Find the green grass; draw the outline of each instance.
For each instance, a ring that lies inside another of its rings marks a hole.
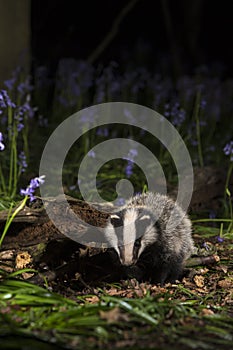
[[[80,348],[91,348],[114,345],[121,340],[122,342],[131,339],[132,343],[138,344],[138,349],[144,342],[148,344],[160,344],[163,350],[169,345],[179,350],[184,344],[187,349],[211,349],[215,344],[224,349],[232,346],[233,337],[232,333],[233,319],[229,314],[227,306],[214,305],[215,296],[211,295],[205,297],[190,290],[182,284],[178,285],[172,294],[170,288],[162,289],[156,296],[149,291],[140,299],[136,294],[134,298],[109,296],[106,291],[99,289],[95,295],[79,295],[75,301],[49,291],[48,289],[37,286],[11,276],[5,276],[0,283],[0,329],[1,343],[11,335],[39,339],[71,349]],[[208,316],[202,313],[210,308],[214,312]],[[98,298],[96,303],[89,303],[93,298]],[[111,310],[115,315],[115,319],[112,315]]]

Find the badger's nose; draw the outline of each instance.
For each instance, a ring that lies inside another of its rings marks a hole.
[[[123,245],[125,246],[119,247],[120,254],[120,258],[121,264],[126,266],[130,266],[134,264],[135,264],[134,249],[134,242],[130,243]]]
[[[128,260],[120,259],[122,265],[129,267],[134,265],[135,263],[134,259],[132,262],[132,260]]]

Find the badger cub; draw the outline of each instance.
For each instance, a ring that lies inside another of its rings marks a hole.
[[[194,249],[194,246],[191,233],[191,222],[180,206],[167,196],[156,193],[149,192],[143,194],[134,196],[118,211],[111,215],[104,230],[105,237],[110,247],[114,249],[125,272],[126,277],[135,278],[139,280],[150,280],[155,283],[163,284],[168,281],[173,282],[181,277],[185,260],[190,257]]]

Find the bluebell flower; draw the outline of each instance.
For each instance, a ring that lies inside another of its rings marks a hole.
[[[223,243],[224,239],[224,238],[220,236],[216,236],[216,239],[219,243]]]
[[[5,81],[4,82],[5,87],[6,86],[9,91],[13,90],[14,85],[16,81],[16,79],[14,78],[10,78],[12,79],[9,79]]]
[[[57,98],[61,104],[67,107],[74,107],[77,103],[77,99],[82,93],[87,91],[91,87],[93,83],[93,68],[88,62],[82,61],[78,61],[74,59],[63,59],[59,62],[58,71],[58,75],[57,88],[59,92],[59,96]]]
[[[120,86],[121,88],[120,82],[116,80],[113,80],[109,88],[111,96],[112,95],[113,95],[119,92],[120,90]]]
[[[167,102],[164,106],[164,113],[163,113],[166,118],[170,117],[170,106]]]
[[[34,194],[35,191],[39,186],[45,182],[45,175],[43,175],[39,177],[35,177],[34,179],[31,179],[29,186],[25,189],[21,189],[20,192],[20,194],[25,196],[29,196],[31,202],[32,201],[35,199]]]
[[[14,119],[16,120],[17,131],[19,132],[24,128],[24,124],[22,123],[23,121],[23,117],[20,115],[15,115]]]
[[[115,202],[117,206],[123,206],[125,203],[125,199],[122,197],[118,197],[120,198],[117,198],[116,202]]]
[[[129,160],[133,161],[134,159],[138,154],[138,153],[137,149],[130,149],[126,157],[123,157],[123,159]]]
[[[33,90],[33,86],[30,83],[30,79],[28,76],[25,81],[20,83],[17,87],[17,90],[20,94],[22,96]]]
[[[127,165],[125,169],[125,173],[128,178],[133,174],[134,159],[138,154],[138,153],[137,149],[130,149],[127,156],[122,158],[128,160]]]
[[[180,109],[180,104],[177,102],[172,106],[171,111],[171,120],[174,126],[180,126],[185,120],[186,116],[186,112],[181,108]]]
[[[125,173],[128,178],[133,174],[133,167],[134,163],[133,162],[129,160],[125,169]]]
[[[16,107],[15,103],[12,102],[6,90],[0,90],[0,108],[8,108],[6,107],[16,108]]]
[[[124,108],[124,114],[129,122],[133,124],[135,123],[135,118],[132,114],[131,111],[126,108]]]
[[[3,136],[1,132],[0,133],[0,151],[3,151],[5,149],[5,145],[3,143]]]
[[[182,124],[185,120],[186,116],[186,111],[182,108],[180,106],[179,102],[176,102],[173,104],[166,103],[164,106],[164,116],[167,118],[171,118],[171,121],[173,125],[180,127]]]
[[[207,104],[206,100],[202,99],[200,103],[200,107],[203,111],[205,109]]]
[[[27,95],[26,100],[24,104],[18,108],[18,111],[19,115],[24,115],[26,112],[27,114],[30,118],[33,118],[36,110],[37,110],[37,107],[32,107],[30,104],[30,95]]]
[[[17,125],[17,131],[19,132],[24,128],[24,124],[19,122]]]
[[[203,245],[204,248],[208,251],[210,248],[207,242],[204,242]]]
[[[18,157],[19,158],[18,163],[21,169],[21,173],[25,172],[26,169],[28,165],[26,160],[26,156],[24,152],[25,151],[21,151]]]
[[[135,191],[134,196],[142,195],[141,194],[143,193],[140,191],[136,192]]]
[[[209,218],[212,219],[216,218],[216,214],[214,210],[210,210],[209,213]]]
[[[227,154],[227,156],[230,155],[230,161],[233,161],[233,141],[230,141],[230,142],[226,144],[223,150],[226,156]]]
[[[74,191],[78,189],[81,182],[80,178],[79,180],[78,178],[76,182],[74,185],[70,185],[69,188],[71,191]]]
[[[191,140],[190,138],[190,144],[195,147],[196,146],[198,145],[198,141],[197,140],[192,138]]]
[[[119,94],[121,90],[121,86],[119,78],[115,73],[115,69],[116,69],[118,65],[114,62],[110,62],[110,63],[107,67],[102,70],[100,74],[95,80],[95,85],[96,89],[95,94],[95,100],[97,103],[101,103],[105,101],[107,98],[112,100],[117,97],[119,98]]]
[[[85,110],[81,116],[80,117],[80,122],[84,124],[89,123],[87,124],[91,124],[90,125],[94,123],[95,118],[95,114],[93,110]]]
[[[138,151],[135,149],[130,149],[129,154],[128,152],[128,156],[132,159],[138,155]]]
[[[126,71],[126,72],[123,77],[122,84],[123,89],[126,89],[130,91],[131,95],[135,96],[136,95],[147,86],[150,79],[148,71],[144,68],[140,67],[139,68],[132,71]]]
[[[97,130],[96,135],[101,136],[107,137],[109,134],[108,128],[104,127],[106,128],[99,127]]]
[[[105,93],[104,89],[100,89],[100,85],[98,85],[98,89],[96,95],[96,101],[97,103],[101,103],[104,102],[105,97]]]
[[[94,151],[92,150],[90,150],[87,154],[89,157],[94,158],[95,158],[96,155]]]
[[[9,91],[12,91],[15,85],[15,84],[19,77],[21,71],[21,67],[18,66],[12,73],[12,77],[9,79],[4,81],[4,85],[6,86]]]

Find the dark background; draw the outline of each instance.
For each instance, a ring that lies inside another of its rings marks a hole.
[[[225,0],[220,1],[206,0],[139,0],[123,20],[119,26],[117,34],[101,55],[95,61],[105,63],[114,60],[121,63],[131,62],[136,64],[140,63],[148,66],[156,64],[167,57],[183,72],[189,70],[198,65],[219,62],[224,65],[227,73],[232,75],[233,52],[232,47],[232,18],[231,1]],[[33,61],[35,65],[45,64],[55,69],[60,58],[69,57],[80,59],[87,59],[93,52],[110,30],[113,22],[121,10],[129,2],[125,0],[80,1],[76,0],[41,0],[32,2],[32,34],[31,38]]]

